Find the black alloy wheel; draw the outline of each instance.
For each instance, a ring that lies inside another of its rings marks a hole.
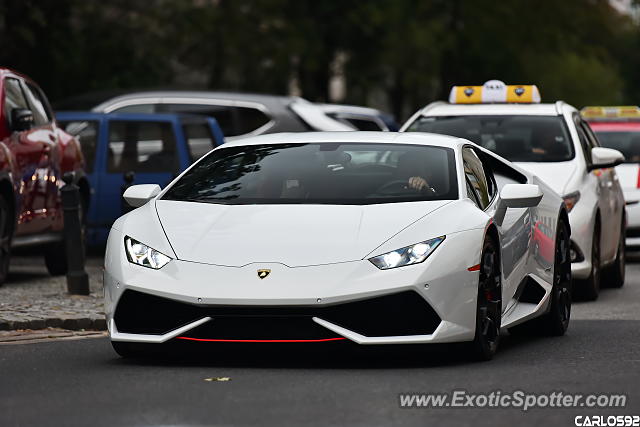
[[[500,338],[502,307],[501,271],[500,266],[498,249],[492,238],[487,237],[484,244],[481,258],[476,317],[476,328],[475,337],[472,343],[474,355],[477,360],[489,360],[493,357],[497,350]]]

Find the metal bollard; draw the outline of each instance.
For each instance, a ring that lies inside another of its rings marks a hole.
[[[132,185],[135,179],[135,172],[129,171],[123,174],[124,183],[121,187],[121,211],[123,215],[129,212],[134,209],[124,200],[122,196],[127,189]]]
[[[64,213],[64,234],[67,263],[67,289],[70,294],[87,295],[90,293],[88,276],[85,270],[85,261],[84,244],[82,237],[79,209],[81,208],[79,188],[75,183],[75,174],[72,172],[66,172],[63,177],[65,184],[61,189],[62,206]]]

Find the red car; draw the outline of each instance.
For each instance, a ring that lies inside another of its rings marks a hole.
[[[44,252],[46,265],[51,274],[64,274],[67,267],[62,235],[63,221],[60,192],[63,174],[70,171],[76,172],[76,179],[81,191],[86,208],[89,198],[89,186],[83,171],[84,161],[78,141],[58,127],[49,104],[42,90],[30,78],[5,68],[0,68],[0,284],[6,280],[12,248],[27,247],[38,248]]]

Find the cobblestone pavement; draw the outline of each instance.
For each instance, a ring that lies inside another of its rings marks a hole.
[[[48,328],[61,328],[71,330],[102,330],[106,329],[102,296],[102,268],[103,259],[100,255],[88,257],[86,270],[89,275],[91,294],[87,296],[68,295],[66,287],[66,276],[53,277],[48,274],[42,257],[12,256],[8,281],[0,287],[0,330],[14,330],[27,329],[38,330]]]

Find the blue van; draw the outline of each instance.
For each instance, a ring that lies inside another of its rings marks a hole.
[[[164,187],[175,177],[203,155],[224,142],[222,131],[214,118],[201,116],[187,116],[171,114],[155,114],[68,112],[60,112],[55,115],[60,127],[78,138],[86,161],[86,172],[91,188],[91,198],[86,216],[87,234],[87,245],[105,245],[110,228],[114,221],[126,211],[121,196],[123,189],[129,185],[154,183]]]

